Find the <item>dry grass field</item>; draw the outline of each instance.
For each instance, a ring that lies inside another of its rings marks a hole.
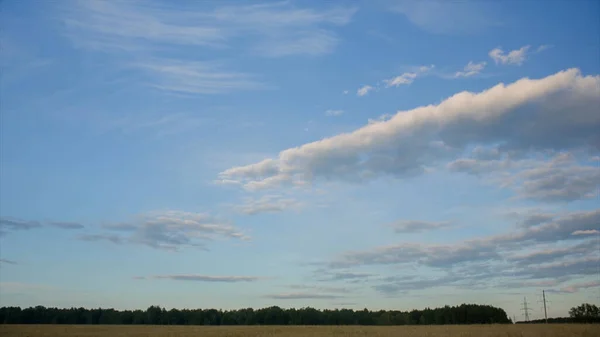
[[[98,325],[94,326],[86,325],[0,325],[0,337],[138,337],[191,337],[195,336],[210,337],[338,337],[346,336],[353,337],[363,336],[368,337],[514,337],[600,337],[600,326],[596,325],[504,325],[444,326],[408,326],[386,327],[338,326],[222,326],[207,327],[201,326],[106,326]]]

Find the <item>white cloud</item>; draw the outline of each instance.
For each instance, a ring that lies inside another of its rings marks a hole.
[[[343,114],[345,112],[342,110],[336,110],[328,109],[330,110],[326,110],[325,113],[326,116],[339,116]]]
[[[526,45],[517,50],[513,50],[507,53],[506,53],[500,48],[496,48],[491,50],[488,55],[494,60],[496,64],[500,64],[521,65],[526,60],[527,56],[530,46]]]
[[[544,51],[553,47],[552,45],[540,45],[536,50],[537,53]]]
[[[367,95],[370,91],[374,90],[375,88],[369,85],[365,85],[357,90],[357,95],[362,97],[363,96]]]
[[[386,87],[390,87],[394,86],[397,87],[401,85],[410,84],[412,83],[417,76],[417,73],[412,73],[408,72],[410,73],[404,73],[400,75],[393,78],[384,80]]]
[[[344,90],[343,93],[345,95],[346,95],[350,92],[348,90]]]
[[[600,234],[600,231],[595,229],[590,229],[592,230],[578,230],[573,232],[572,235],[591,235]]]
[[[468,61],[470,62],[464,67],[463,71],[460,71],[455,73],[455,77],[470,77],[478,74],[485,68],[486,64],[486,62],[474,63],[472,61]]]
[[[259,188],[272,187],[291,182],[310,182],[320,178],[337,180],[364,181],[383,176],[405,177],[424,173],[425,167],[443,162],[462,153],[467,146],[501,144],[500,150],[527,153],[539,153],[550,150],[567,150],[575,148],[587,148],[595,153],[600,142],[600,115],[594,110],[600,103],[600,76],[583,76],[578,69],[569,69],[541,79],[524,78],[508,85],[500,84],[478,93],[460,92],[435,105],[428,105],[405,111],[400,111],[389,120],[370,124],[353,131],[281,151],[276,159],[270,158],[254,164],[230,168],[220,173],[218,178],[238,181],[248,187]]]
[[[393,78],[387,79],[383,81],[388,88],[393,86],[397,87],[401,85],[407,85],[412,83],[415,79],[423,74],[427,73],[435,67],[433,64],[429,66],[421,66],[417,68],[415,72],[406,72],[400,75]]]
[[[385,79],[382,81],[385,85],[385,88],[396,87],[403,85],[408,85],[412,83],[415,79],[432,70],[436,66],[432,65],[427,66],[421,66],[415,67],[410,71],[404,73],[393,78]],[[357,96],[363,96],[367,95],[371,91],[375,90],[379,87],[379,83],[375,87],[370,85],[366,85],[362,87],[357,90]]]

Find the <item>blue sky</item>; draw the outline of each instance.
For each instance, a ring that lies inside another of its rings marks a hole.
[[[134,1],[5,1],[1,3],[0,106],[0,305],[138,308],[156,304],[169,308],[294,306],[406,309],[470,302],[501,306],[511,315],[519,315],[520,302],[526,296],[540,318],[539,301],[542,289],[548,291],[550,316],[567,315],[567,309],[584,301],[600,302],[600,136],[600,35],[598,1],[455,2],[381,1],[186,2]]]

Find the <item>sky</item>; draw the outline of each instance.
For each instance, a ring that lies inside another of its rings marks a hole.
[[[600,9],[599,1],[283,1],[279,2],[203,1],[5,1],[0,3],[0,306],[110,307],[127,310],[157,305],[169,308],[299,307],[407,310],[465,303],[492,304],[521,319],[524,297],[534,318],[542,317],[542,289],[546,292],[549,316],[567,316],[569,308],[585,302],[600,304]]]

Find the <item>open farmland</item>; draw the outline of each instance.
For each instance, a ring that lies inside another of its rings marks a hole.
[[[211,337],[326,337],[356,336],[391,337],[498,337],[600,337],[600,328],[596,325],[563,324],[565,325],[513,325],[413,326],[375,327],[359,326],[207,326],[136,326],[90,325],[0,325],[0,336],[5,337],[133,337],[190,337],[194,336]]]

